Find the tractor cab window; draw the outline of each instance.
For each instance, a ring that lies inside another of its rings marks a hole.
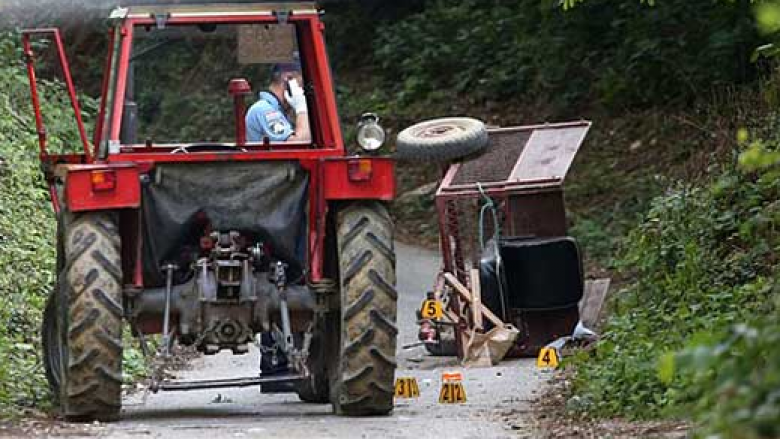
[[[250,142],[295,140],[296,124],[305,126],[308,133],[308,111],[297,111],[278,90],[272,91],[272,79],[280,69],[288,71],[300,65],[296,27],[291,24],[202,24],[198,25],[139,26],[135,28],[125,96],[121,134],[121,144],[134,144],[237,143],[236,102],[243,102],[243,111],[256,113],[262,120],[247,127]],[[251,108],[264,99],[259,112]],[[300,74],[301,92],[307,80]]]

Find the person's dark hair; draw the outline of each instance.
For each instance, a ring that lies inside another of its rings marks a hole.
[[[282,72],[278,71],[272,71],[270,78],[270,82],[273,84],[277,84],[282,82]]]
[[[282,77],[285,73],[294,72],[301,73],[301,64],[298,62],[292,62],[290,63],[279,63],[272,66],[271,73],[271,83],[279,83],[282,81]]]

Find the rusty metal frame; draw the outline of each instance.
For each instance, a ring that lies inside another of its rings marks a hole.
[[[565,215],[562,188],[568,170],[592,123],[584,120],[572,122],[534,125],[494,129],[488,130],[491,138],[495,136],[528,133],[526,144],[522,147],[510,172],[501,181],[477,182],[467,184],[455,183],[456,179],[466,162],[452,164],[446,171],[435,197],[444,273],[451,273],[455,279],[468,288],[472,288],[470,268],[466,266],[469,259],[474,263],[474,255],[465,255],[467,234],[478,232],[462,230],[462,214],[457,203],[470,199],[478,199],[487,195],[501,206],[505,226],[511,234],[517,234],[519,228],[514,220],[522,215],[518,208],[529,208],[528,203],[519,203],[524,200],[543,201],[533,218],[555,215],[549,221],[554,224],[551,228],[558,230],[558,234],[565,234]],[[460,319],[454,323],[458,356],[463,357],[462,341],[471,326],[467,305],[455,295],[450,296],[449,309]],[[557,143],[566,143],[564,148],[549,139],[535,133],[556,130],[572,130]],[[541,174],[555,167],[558,175],[524,178],[523,171],[527,174]],[[549,162],[541,161],[538,169],[532,160],[540,158],[539,151],[546,151]],[[554,162],[556,157],[561,157],[561,161],[554,166],[545,168],[547,164]],[[560,206],[547,212],[541,210],[550,206]],[[479,157],[472,160],[478,161]]]
[[[34,110],[36,127],[39,141],[40,155],[43,161],[48,155],[46,129],[43,120],[39,97],[37,77],[35,70],[35,57],[31,40],[33,36],[52,36],[57,50],[58,59],[62,74],[64,78],[70,102],[76,119],[78,132],[87,161],[91,160],[91,149],[83,121],[79,102],[76,92],[60,31],[55,28],[45,28],[41,29],[26,29],[21,31],[23,49]]]

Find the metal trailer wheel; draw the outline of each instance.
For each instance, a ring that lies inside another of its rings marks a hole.
[[[483,122],[472,118],[442,118],[422,122],[405,129],[399,133],[396,145],[396,156],[400,160],[444,163],[460,159],[483,152],[488,146],[488,132]]]
[[[91,212],[72,216],[72,221],[65,226],[63,235],[64,267],[58,281],[58,288],[51,296],[44,316],[43,333],[45,365],[52,390],[57,392],[60,408],[67,421],[111,421],[117,419],[121,406],[122,364],[122,282],[120,240],[118,229],[112,214],[104,212]]]
[[[396,327],[397,302],[393,224],[387,209],[380,202],[366,202],[353,203],[337,213],[337,229],[341,298],[339,363],[331,382],[331,401],[337,414],[351,416],[383,415],[393,411],[394,375],[396,367],[396,339],[398,331]]]

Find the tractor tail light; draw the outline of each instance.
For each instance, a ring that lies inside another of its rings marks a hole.
[[[348,161],[348,177],[350,181],[356,182],[369,181],[372,175],[372,161],[369,159],[357,159]]]
[[[115,171],[111,170],[96,170],[91,172],[91,184],[93,191],[110,191],[115,189],[116,185],[116,175]]]

